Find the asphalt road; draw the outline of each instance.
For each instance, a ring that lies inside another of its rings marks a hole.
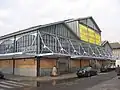
[[[55,80],[47,82],[36,82],[36,87],[32,86],[34,87],[24,88],[24,90],[87,90],[85,89],[90,88],[105,81],[113,79],[115,76],[116,78],[116,74],[113,70],[112,72],[103,73],[99,75],[86,78],[75,78],[63,80],[59,80],[55,81]]]
[[[115,77],[116,77],[116,73],[113,71],[111,72],[103,73],[99,75],[86,78],[77,78],[77,77],[75,78],[63,80],[59,80],[55,81],[56,80],[45,82],[30,82],[33,84],[26,84],[26,82],[20,82],[5,80],[0,80],[0,90],[17,90],[15,89],[20,90],[86,90],[88,88],[92,87],[105,81],[110,80]]]

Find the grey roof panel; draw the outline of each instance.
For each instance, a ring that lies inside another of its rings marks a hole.
[[[113,43],[110,43],[111,47],[114,49],[120,49],[120,44],[117,42]]]

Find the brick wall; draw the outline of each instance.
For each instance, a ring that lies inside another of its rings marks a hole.
[[[15,68],[35,68],[36,66],[36,60],[33,58],[29,59],[16,59],[15,62]]]
[[[48,58],[41,58],[40,61],[40,75],[43,76],[47,76],[51,75],[51,73],[53,66],[57,65],[56,64],[56,59]]]
[[[14,66],[13,65],[13,60],[0,60],[0,68],[5,68]]]
[[[4,73],[12,74],[13,72],[13,60],[0,60],[0,71],[2,71]]]
[[[55,64],[56,66],[56,59],[46,58],[41,58],[40,61],[40,68],[52,68]]]
[[[14,71],[15,75],[28,76],[36,76],[36,72],[37,74],[36,69],[36,62],[35,58],[31,58],[27,59],[28,58],[24,59],[15,59],[15,67]]]
[[[74,58],[72,61],[71,59],[71,67],[80,67],[80,60],[78,59],[75,60]]]
[[[81,63],[81,67],[88,66],[89,66],[90,60],[83,60],[82,58]]]

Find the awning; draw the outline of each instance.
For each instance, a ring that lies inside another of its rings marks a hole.
[[[99,57],[89,56],[81,56],[83,55],[79,56],[78,55],[76,56],[71,56],[71,58],[76,59],[91,59],[104,60],[116,60],[112,58],[103,57]]]
[[[35,57],[35,55],[31,55],[21,52],[15,52],[17,53],[12,53],[0,54],[0,59],[9,59],[18,58],[22,58]]]
[[[0,59],[7,59],[20,58],[24,58],[37,57],[43,57],[54,58],[65,57],[69,57],[75,59],[91,59],[104,60],[115,60],[115,58],[99,57],[91,56],[75,55],[72,55],[72,56],[68,54],[54,53],[47,53],[41,54],[29,53],[17,52],[15,53],[1,54],[0,55]]]
[[[58,53],[48,53],[40,54],[28,53],[18,52],[16,53],[2,54],[0,54],[0,59],[7,59],[20,58],[24,58],[37,57],[44,57],[53,58],[66,57],[70,57],[70,55]]]

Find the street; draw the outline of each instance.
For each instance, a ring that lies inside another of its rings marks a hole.
[[[7,80],[1,80],[0,83],[0,90],[10,90],[8,89],[17,90],[15,89],[22,90],[41,90],[39,89],[44,90],[93,90],[91,89],[96,90],[95,88],[98,86],[99,87],[100,87],[99,83],[100,84],[107,81],[114,79],[116,76],[115,72],[113,70],[112,72],[102,73],[98,74],[100,75],[90,77],[86,78],[88,77],[82,78],[74,78],[63,80],[56,80],[50,81],[40,82],[38,81],[34,82],[36,81],[32,82],[25,81],[23,82],[19,82]]]
[[[27,88],[24,88],[24,90],[40,90],[38,89],[44,90],[42,89],[47,90],[88,90],[94,86],[95,86],[101,83],[112,79],[116,77],[116,74],[113,70],[112,72],[102,73],[99,75],[86,78],[75,78],[63,80],[59,80],[55,81],[55,80],[47,82],[36,82],[36,86],[31,87]],[[21,88],[20,90],[22,90]]]

